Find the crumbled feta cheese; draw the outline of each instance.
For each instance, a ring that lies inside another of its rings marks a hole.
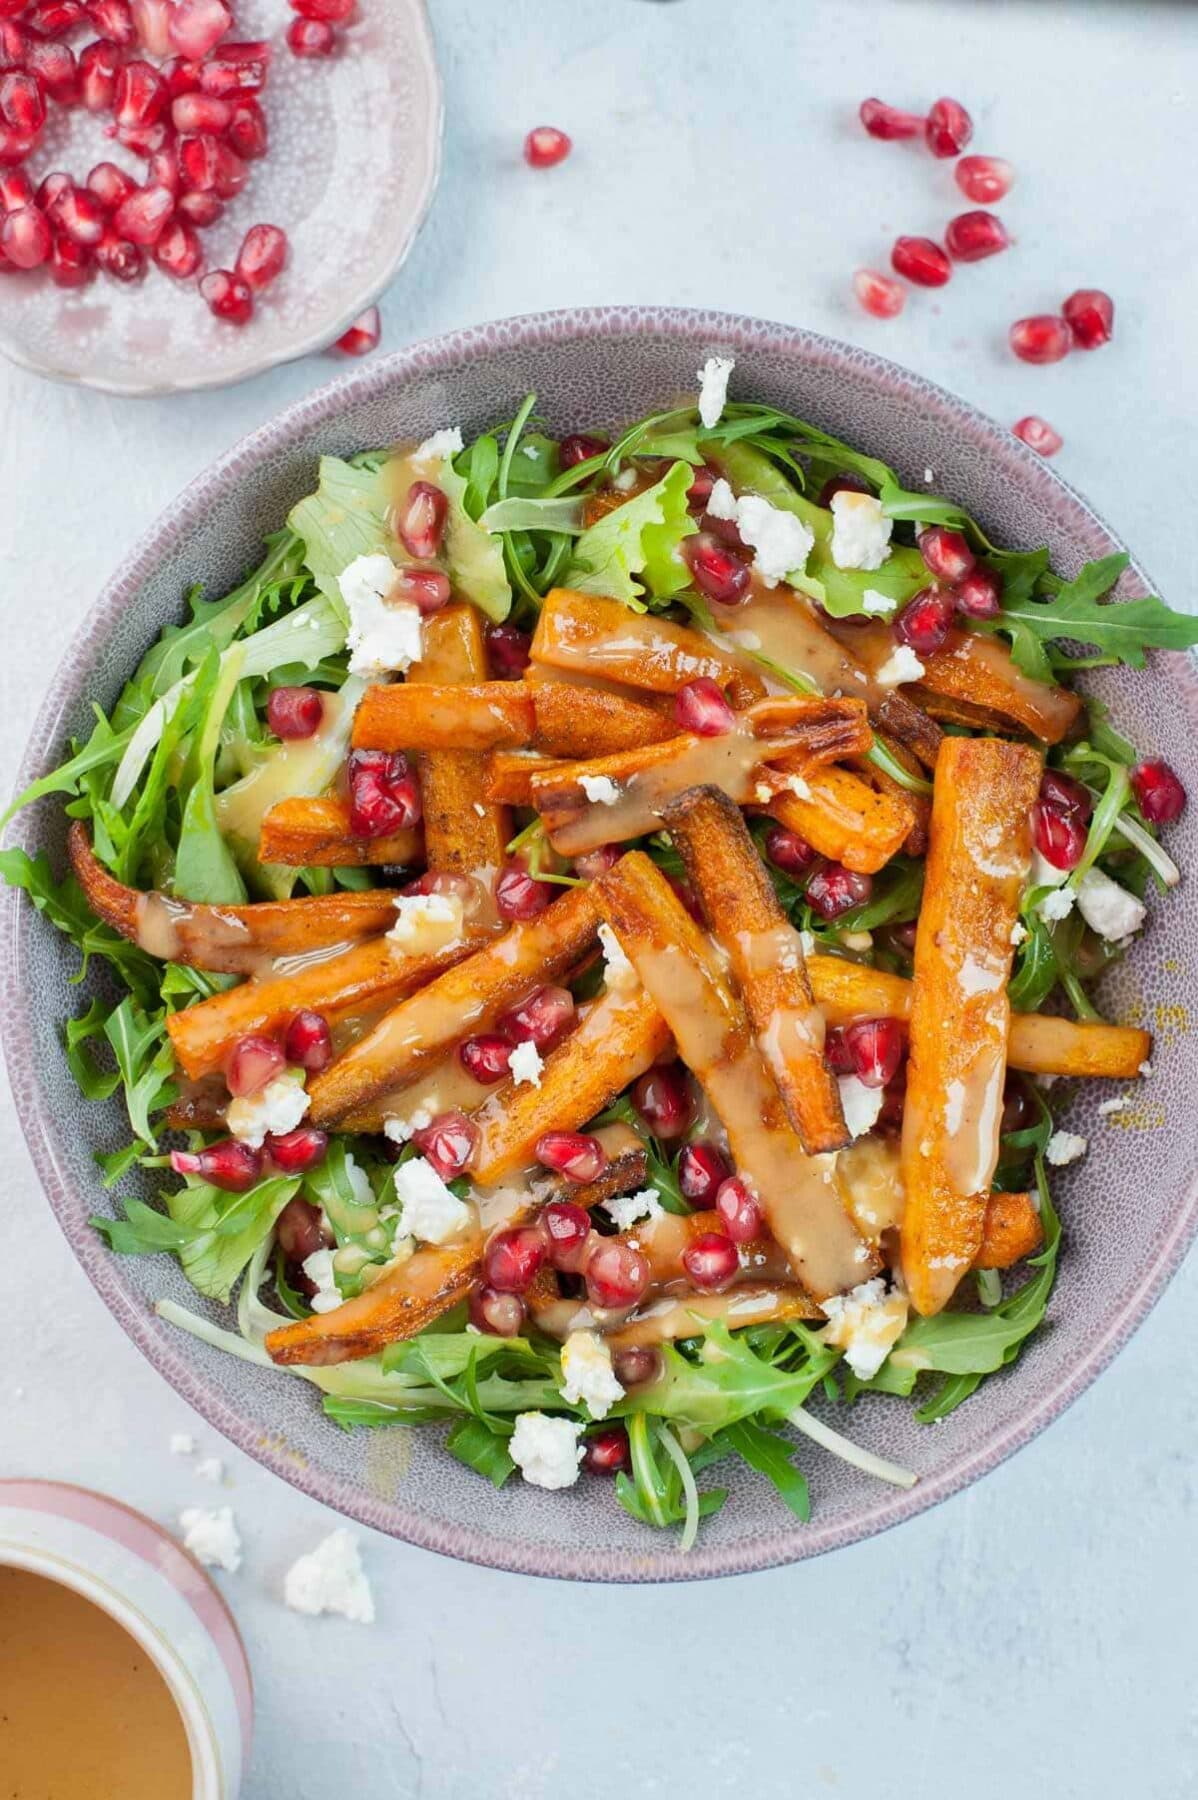
[[[1108,942],[1119,943],[1142,926],[1146,916],[1146,907],[1138,898],[1097,868],[1092,868],[1082,876],[1077,889],[1078,908],[1087,924]]]
[[[840,940],[844,947],[854,951],[865,951],[871,949],[873,944],[872,932],[866,931],[848,931],[840,934]]]
[[[706,511],[711,517],[727,521],[735,521],[737,516],[737,499],[729,483],[722,477],[714,481],[706,506]]]
[[[1063,1167],[1081,1158],[1088,1148],[1088,1141],[1084,1136],[1057,1129],[1050,1138],[1045,1149],[1045,1160],[1052,1166]]]
[[[882,1278],[876,1277],[843,1295],[832,1296],[821,1303],[829,1324],[824,1333],[824,1342],[844,1351],[845,1361],[860,1380],[869,1380],[876,1375],[907,1324],[908,1296],[897,1290],[887,1293]]]
[[[721,418],[726,401],[729,378],[734,366],[734,359],[715,356],[707,359],[698,375],[701,386],[698,403],[698,410],[702,425],[708,429],[714,428]]]
[[[285,1606],[296,1612],[311,1616],[330,1613],[338,1614],[353,1622],[372,1623],[375,1617],[373,1595],[362,1567],[356,1539],[348,1530],[341,1528],[331,1533],[311,1552],[299,1557],[287,1571],[284,1582]]]
[[[181,1511],[180,1518],[184,1547],[204,1566],[221,1568],[230,1573],[236,1573],[241,1564],[241,1543],[232,1508],[227,1507],[216,1509],[189,1508]]]
[[[232,1135],[253,1148],[260,1148],[268,1135],[284,1135],[299,1126],[308,1110],[309,1097],[304,1088],[304,1071],[290,1069],[275,1077],[256,1093],[234,1099],[227,1108],[226,1123]]]
[[[926,485],[931,485],[934,480],[934,470],[930,467],[926,467],[924,471],[924,481]]]
[[[872,1130],[880,1115],[884,1100],[884,1089],[866,1086],[856,1075],[845,1075],[838,1078],[841,1102],[847,1128],[854,1139],[863,1136]]]
[[[808,783],[799,774],[790,774],[783,776],[778,785],[781,789],[790,791],[798,798],[808,800],[812,799],[812,792]]]
[[[374,1205],[374,1192],[369,1178],[365,1170],[359,1165],[351,1152],[346,1152],[343,1164],[344,1172],[352,1191],[354,1204],[361,1207]]]
[[[862,612],[867,615],[887,617],[893,613],[897,604],[897,600],[876,590],[866,588],[862,597]]]
[[[617,804],[620,798],[620,792],[615,782],[608,776],[585,776],[580,776],[580,784],[588,801],[594,804],[613,805]]]
[[[396,898],[397,922],[386,935],[405,953],[415,956],[432,954],[457,941],[462,935],[464,912],[463,898],[457,893],[445,894],[435,892],[427,894],[400,895]]]
[[[423,441],[411,455],[412,463],[425,464],[454,456],[463,449],[463,436],[460,428],[454,427],[439,430]]]
[[[197,1448],[193,1434],[184,1432],[178,1432],[171,1435],[169,1441],[169,1449],[171,1454],[182,1456],[192,1456]]]
[[[613,480],[612,485],[615,490],[626,493],[631,491],[636,485],[638,478],[636,468],[630,467],[620,472]]]
[[[1149,1077],[1153,1072],[1153,1068],[1151,1062],[1146,1060],[1140,1063],[1138,1067],[1138,1072],[1141,1077]]]
[[[509,1061],[509,1073],[516,1084],[530,1084],[536,1088],[541,1086],[541,1075],[544,1065],[536,1045],[533,1041],[527,1040],[517,1044],[513,1049]]]
[[[1021,920],[1016,920],[1011,929],[1009,940],[1012,946],[1018,947],[1026,940],[1029,934],[1026,927]]]
[[[1131,1104],[1130,1098],[1125,1095],[1105,1100],[1099,1104],[1097,1110],[1099,1116],[1111,1116],[1127,1110]]]
[[[741,537],[755,552],[753,567],[765,585],[772,588],[791,573],[803,571],[814,544],[814,535],[805,523],[793,514],[776,507],[758,495],[744,495],[737,501],[736,520]]]
[[[394,1115],[385,1118],[383,1128],[384,1134],[390,1141],[401,1145],[413,1137],[416,1132],[425,1128],[431,1123],[434,1113],[430,1107],[425,1106],[416,1109],[407,1119]]]
[[[1068,880],[1068,871],[1058,868],[1043,857],[1038,849],[1033,849],[1031,856],[1028,877],[1028,888],[1035,888],[1043,886],[1056,887]]]
[[[1075,890],[1069,887],[1056,887],[1043,897],[1037,908],[1038,915],[1047,922],[1057,922],[1068,916],[1072,910],[1077,897]]]
[[[604,922],[597,929],[605,960],[604,977],[606,988],[613,992],[626,993],[634,991],[640,984],[635,968],[625,953],[610,926]]]
[[[875,679],[879,686],[891,687],[920,680],[925,672],[924,666],[910,646],[903,644],[897,646],[876,674]]]
[[[470,1213],[466,1204],[455,1197],[430,1164],[422,1157],[396,1167],[394,1178],[395,1194],[402,1207],[402,1226],[405,1233],[425,1242],[440,1244],[460,1234],[469,1221]]]
[[[217,1484],[223,1480],[224,1472],[224,1466],[221,1458],[210,1456],[199,1459],[195,1466],[194,1473],[199,1478]]]
[[[405,601],[390,602],[387,597],[394,585],[396,570],[390,558],[381,552],[357,557],[338,577],[340,590],[349,612],[347,644],[351,653],[349,672],[373,678],[391,671],[404,671],[422,655],[421,616],[417,607]]]
[[[755,800],[762,805],[768,804],[772,800],[774,793],[774,788],[772,784],[767,782],[757,782],[754,789]]]
[[[508,1448],[513,1460],[521,1470],[526,1482],[546,1489],[557,1490],[572,1486],[577,1481],[583,1450],[580,1441],[582,1425],[567,1419],[548,1416],[538,1411],[518,1414]]]
[[[625,1390],[615,1376],[609,1346],[593,1331],[573,1330],[566,1339],[560,1356],[563,1381],[560,1393],[569,1404],[585,1404],[594,1419],[599,1420],[605,1417],[613,1404],[623,1398]]]
[[[324,1247],[312,1253],[303,1261],[302,1268],[304,1274],[318,1291],[308,1301],[314,1313],[328,1313],[343,1304],[343,1297],[336,1283],[334,1268],[334,1251],[330,1248]]]
[[[830,548],[833,561],[838,568],[871,571],[880,568],[889,556],[892,521],[885,514],[879,501],[872,495],[840,488],[831,498],[831,509],[834,522]]]
[[[651,1187],[631,1195],[617,1196],[605,1200],[601,1204],[620,1231],[627,1230],[644,1219],[654,1219],[662,1216],[662,1208],[656,1191]]]

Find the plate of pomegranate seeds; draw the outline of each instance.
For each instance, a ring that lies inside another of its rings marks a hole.
[[[438,175],[442,122],[440,83],[424,0],[188,0],[42,0],[38,5],[4,2],[0,22],[0,352],[38,374],[130,396],[223,386],[334,343],[356,325],[401,266],[427,211]]]

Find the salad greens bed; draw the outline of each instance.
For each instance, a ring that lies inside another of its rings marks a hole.
[[[1047,551],[1000,548],[951,500],[907,489],[886,464],[773,407],[731,402],[711,429],[687,405],[637,420],[600,453],[566,469],[529,396],[516,416],[443,459],[440,482],[449,504],[446,562],[455,593],[498,621],[529,630],[550,587],[566,586],[705,623],[708,613],[678,549],[697,526],[686,501],[694,467],[716,452],[729,479],[815,527],[816,547],[796,586],[836,618],[862,613],[867,588],[904,604],[929,579],[913,534],[931,523],[964,531],[979,558],[1003,577],[1002,611],[979,628],[1004,637],[1020,671],[1045,682],[1104,665],[1143,666],[1147,649],[1194,644],[1198,625],[1151,598],[1115,605],[1106,599],[1128,559],[1107,556],[1065,582],[1051,571]],[[362,681],[348,672],[347,612],[336,577],[358,555],[392,549],[382,450],[321,460],[318,487],[268,539],[261,564],[222,600],[190,591],[185,622],[168,627],[68,759],[21,794],[9,813],[53,794],[89,826],[98,859],[123,882],[217,905],[378,885],[376,870],[262,867],[255,850],[263,813],[282,796],[325,793],[343,762]],[[65,1056],[83,1095],[98,1102],[123,1097],[129,1132],[97,1161],[115,1210],[92,1221],[119,1255],[173,1251],[199,1295],[236,1305],[236,1330],[163,1301],[161,1315],[237,1356],[274,1369],[262,1341],[270,1328],[309,1309],[272,1238],[279,1211],[298,1193],[322,1208],[337,1238],[337,1282],[343,1297],[362,1291],[363,1271],[388,1260],[396,1244],[395,1167],[377,1138],[334,1136],[326,1162],[301,1177],[272,1176],[235,1195],[193,1178],[165,1183],[157,1206],[123,1191],[133,1172],[169,1169],[159,1116],[178,1091],[165,1020],[236,980],[152,958],[92,915],[74,878],[58,879],[45,855],[0,851],[0,871],[80,950],[79,982],[97,958],[114,978],[119,999],[98,998],[63,1025]],[[796,1518],[808,1518],[808,1486],[797,1460],[808,1439],[893,1482],[915,1479],[859,1448],[806,1409],[814,1396],[848,1411],[864,1393],[916,1397],[920,1422],[942,1421],[990,1375],[1010,1364],[1046,1317],[1061,1241],[1044,1168],[1055,1096],[1022,1079],[1022,1123],[1003,1137],[997,1187],[1038,1191],[1045,1242],[1021,1279],[977,1276],[974,1309],[913,1320],[872,1380],[859,1381],[819,1331],[797,1322],[730,1331],[720,1324],[662,1350],[659,1375],[612,1409],[628,1426],[630,1469],[616,1478],[618,1502],[645,1525],[681,1527],[684,1547],[726,1497],[709,1472],[738,1457],[771,1483]],[[591,1424],[587,1409],[562,1400],[560,1345],[536,1332],[508,1340],[467,1330],[462,1306],[419,1336],[362,1361],[292,1371],[318,1386],[328,1416],[346,1429],[445,1420],[450,1453],[500,1487],[515,1469],[508,1445],[517,1414],[537,1409]],[[1087,786],[1095,803],[1084,857],[1070,884],[1097,863],[1135,893],[1176,883],[1179,873],[1136,806],[1129,774],[1137,753],[1091,700],[1084,728],[1048,760]],[[1095,1020],[1089,985],[1121,951],[1089,932],[1076,911],[1053,923],[1038,911],[1047,888],[1030,889],[1009,993],[1021,1012],[1054,1005]],[[807,904],[802,883],[770,867],[783,907],[820,948],[844,955],[846,934],[872,933],[867,961],[906,973],[911,963],[901,927],[918,915],[922,865],[899,856],[875,880],[869,901],[830,923]],[[896,525],[892,556],[873,572],[837,569],[827,550],[827,517],[813,498],[830,475],[861,476]],[[322,689],[336,727],[284,757],[265,720],[271,688],[302,683]],[[650,484],[588,526],[584,498],[631,469]],[[649,1140],[651,1181],[667,1211],[687,1212],[669,1148]],[[554,876],[536,820],[519,835],[534,871]],[[906,787],[930,790],[879,745],[874,755]],[[680,867],[666,835],[645,846],[669,873]],[[645,1128],[626,1095],[607,1114]],[[797,691],[812,689],[802,671],[769,668]]]

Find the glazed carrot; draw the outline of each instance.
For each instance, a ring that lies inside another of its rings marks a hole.
[[[786,917],[737,806],[717,788],[690,789],[664,810],[663,818],[713,933],[727,954],[761,1053],[774,1079],[787,1112],[808,1155],[842,1148],[849,1140],[836,1079],[824,1059],[824,1020],[814,1001],[799,935]]]
[[[851,766],[868,786],[889,799],[897,808],[910,813],[912,824],[902,847],[905,855],[922,858],[926,853],[931,814],[931,795],[912,790],[866,758],[852,759]],[[922,777],[922,771],[916,755],[897,741],[879,732],[876,740],[901,767],[914,777]]]
[[[573,686],[564,682],[548,682],[531,687],[535,720],[532,747],[549,755],[564,758],[585,758],[639,748],[677,736],[679,729],[672,717],[635,699],[588,686]]]
[[[387,865],[407,866],[424,860],[423,836],[418,829],[404,830],[388,836],[369,839],[355,837],[351,830],[348,802],[333,796],[311,798],[293,797],[274,803],[263,816],[258,848],[258,861],[296,867],[378,866]]]
[[[719,1321],[732,1330],[766,1323],[795,1319],[822,1322],[821,1311],[801,1288],[781,1284],[741,1286],[719,1294],[695,1292],[672,1293],[644,1302],[625,1324],[606,1335],[613,1353],[637,1347],[645,1347],[677,1339],[703,1335],[703,1326]]]
[[[478,877],[489,892],[513,831],[508,810],[492,801],[488,793],[489,765],[485,755],[464,745],[434,748],[416,758],[422,793],[426,862],[431,869]],[[407,683],[415,691],[425,684],[472,684],[483,680],[487,667],[480,613],[472,605],[454,604],[424,620],[422,658],[408,670]],[[514,689],[517,683],[486,684]]]
[[[783,1246],[796,1277],[817,1300],[859,1284],[878,1264],[846,1214],[832,1161],[806,1157],[757,1046],[744,1007],[725,976],[711,942],[690,917],[659,870],[644,853],[632,851],[593,883],[601,910],[673,1033],[679,1054],[700,1082],[725,1128],[736,1167],[753,1186],[774,1237]]]
[[[915,1308],[924,1315],[940,1312],[981,1248],[989,1184],[997,1162],[1010,1009],[1006,988],[1013,954],[1011,937],[1031,862],[1031,811],[1039,790],[1043,757],[1030,747],[1000,740],[949,737],[937,758],[930,842],[915,951],[902,1157],[906,1201],[901,1233],[903,1274]]]
[[[556,588],[545,599],[530,650],[534,662],[609,678],[658,693],[671,693],[700,676],[710,677],[727,690],[734,706],[745,707],[765,695],[765,683],[733,649],[715,646],[696,631],[651,615],[633,613],[618,601]]]
[[[650,1265],[652,1283],[656,1286],[689,1280],[681,1257],[694,1239],[713,1230],[713,1213],[701,1210],[686,1216],[674,1215],[663,1211],[657,1216],[638,1220],[634,1227],[618,1234],[626,1241],[633,1241]],[[744,1262],[733,1282],[780,1282],[791,1284],[794,1279],[785,1252],[772,1237],[763,1236],[744,1245]]]
[[[899,1143],[891,1137],[870,1135],[857,1140],[839,1156],[838,1169],[849,1209],[862,1234],[872,1243],[901,1227],[905,1199]],[[1037,1206],[1032,1194],[991,1192],[986,1204],[981,1243],[973,1263],[973,1268],[1006,1268],[1034,1253],[1043,1242],[1043,1230]]]
[[[532,783],[535,775],[547,773],[560,765],[556,759],[522,751],[496,751],[489,757],[486,791],[491,801],[512,806],[529,807],[533,805]]]
[[[354,748],[374,748],[386,750],[473,751],[528,745],[534,728],[532,697],[522,683],[514,681],[481,682],[468,685],[422,685],[411,679],[402,683],[373,686],[366,691],[355,714],[352,739]]]
[[[832,764],[806,771],[801,778],[807,793],[777,792],[763,809],[772,817],[801,837],[822,855],[858,872],[877,873],[905,844],[914,826],[915,814],[906,796],[885,792],[850,769]]]
[[[984,1221],[982,1243],[974,1261],[974,1269],[1005,1269],[1035,1253],[1043,1245],[1043,1226],[1034,1195],[1025,1192],[995,1193],[990,1194]]]

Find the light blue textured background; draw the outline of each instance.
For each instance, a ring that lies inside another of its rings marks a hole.
[[[277,1599],[284,1567],[335,1521],[216,1440],[130,1348],[80,1277],[40,1197],[8,1107],[0,1124],[8,1181],[0,1218],[0,1317],[4,1322],[0,1472],[54,1475],[104,1486],[161,1519],[218,1497],[166,1451],[169,1432],[188,1428],[224,1460],[247,1551],[241,1574],[221,1580],[246,1633],[257,1676],[259,1729],[249,1799],[420,1796],[425,1800],[596,1800],[611,1793],[917,1800],[1029,1796],[1181,1800],[1196,1790],[1193,1329],[1198,1273],[1191,1262],[1114,1368],[1047,1435],[969,1492],[897,1532],[804,1567],[691,1588],[600,1590],[539,1583],[457,1565],[363,1533],[380,1618],[373,1630],[286,1614]],[[1042,411],[1067,438],[1058,466],[1131,541],[1174,605],[1193,606],[1196,226],[1188,192],[1197,150],[1198,9],[1183,5],[905,0],[607,0],[440,0],[434,7],[449,111],[444,178],[428,227],[383,308],[387,345],[495,315],[586,301],[692,302],[785,319],[877,347],[1007,420]],[[8,628],[0,684],[0,748],[6,785],[63,643],[124,548],[191,475],[244,431],[330,374],[313,360],[223,394],[124,404],[0,370],[0,570]],[[961,203],[948,168],[911,147],[872,144],[854,126],[854,105],[868,92],[920,108],[947,91],[973,110],[977,148],[1010,156],[1020,181],[1002,210],[1018,243],[1009,256],[959,272],[942,295],[915,294],[899,323],[873,324],[846,297],[853,267],[881,261],[896,232],[936,232]],[[1020,366],[1003,349],[1006,323],[1090,282],[1109,287],[1120,305],[1115,345],[1047,371]],[[571,130],[578,150],[561,170],[534,175],[518,159],[523,130],[545,120]]]

